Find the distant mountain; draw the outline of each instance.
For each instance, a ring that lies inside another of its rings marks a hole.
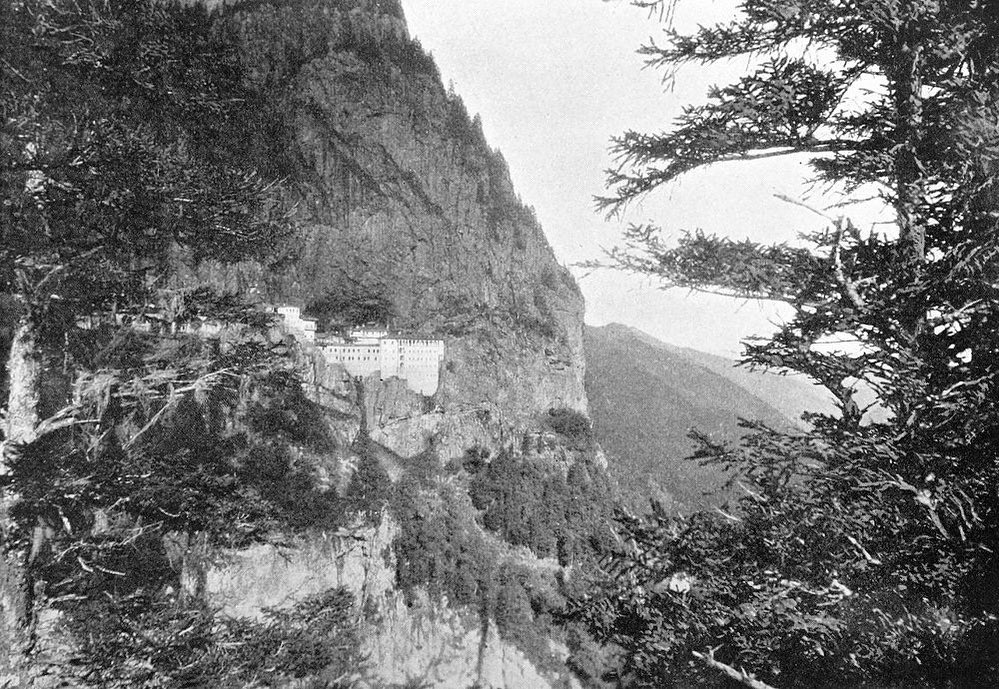
[[[725,478],[717,467],[704,467],[684,459],[695,449],[687,433],[693,427],[719,440],[736,441],[743,432],[738,426],[738,418],[761,420],[779,428],[794,428],[804,410],[829,411],[832,405],[814,387],[802,380],[746,371],[721,357],[668,345],[636,329],[614,324],[606,326],[585,328],[584,343],[587,363],[585,383],[596,437],[608,456],[610,472],[616,477],[627,503],[634,509],[644,509],[653,497],[675,510],[684,512],[719,502],[722,498],[704,494],[721,486]]]
[[[801,425],[801,416],[804,411],[830,413],[835,413],[834,399],[830,393],[801,375],[792,376],[760,371],[751,371],[737,364],[735,360],[689,348],[681,347],[663,342],[637,329],[615,325],[607,327],[622,327],[628,329],[638,338],[651,345],[688,358],[699,365],[730,380],[772,406],[797,425]]]

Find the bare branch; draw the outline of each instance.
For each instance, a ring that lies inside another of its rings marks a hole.
[[[871,555],[867,549],[855,538],[849,534],[845,534],[845,536],[849,542],[857,548],[867,562],[873,565],[879,565],[883,564],[882,560]]]
[[[843,288],[845,293],[855,307],[859,310],[865,310],[867,306],[865,301],[861,296],[856,288],[856,284],[852,282],[846,274],[843,265],[841,255],[841,242],[844,230],[844,222],[840,219],[836,224],[836,229],[834,237],[833,259],[836,278]]]
[[[836,222],[838,221],[821,210],[802,201],[781,193],[776,193],[774,197],[786,203],[800,207],[810,211],[831,222]]]
[[[693,655],[710,667],[720,671],[732,679],[743,684],[752,689],[776,689],[776,688],[757,679],[752,675],[744,670],[734,668],[727,664],[720,662],[714,658],[714,649],[709,649],[707,653],[701,653],[693,650]]]
[[[32,80],[26,77],[19,71],[11,65],[9,61],[3,58],[0,58],[0,62],[10,70],[13,74],[19,78],[24,82],[28,84],[33,84]]]

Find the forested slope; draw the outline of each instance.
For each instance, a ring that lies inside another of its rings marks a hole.
[[[259,99],[232,128],[232,148],[264,170],[292,182],[297,205],[297,232],[279,271],[264,271],[259,264],[200,265],[187,277],[269,301],[298,304],[322,323],[381,321],[404,333],[442,338],[446,344],[440,388],[432,400],[420,399],[396,383],[369,377],[357,388],[356,405],[343,407],[340,426],[357,435],[339,463],[357,467],[345,490],[368,504],[369,515],[383,507],[393,537],[388,551],[372,551],[363,567],[392,574],[392,587],[379,591],[363,580],[354,589],[375,613],[366,635],[382,679],[400,681],[419,673],[441,686],[500,685],[499,673],[521,673],[527,683],[540,683],[539,670],[554,678],[567,672],[546,639],[562,636],[550,623],[563,595],[554,575],[558,568],[590,558],[590,540],[610,506],[610,491],[588,431],[575,435],[558,420],[578,417],[587,428],[582,349],[582,297],[567,270],[559,265],[531,209],[515,194],[503,156],[486,143],[479,121],[468,114],[459,96],[445,89],[432,59],[409,37],[399,3],[365,0],[238,2],[224,13],[218,26],[234,40]],[[449,649],[441,659],[421,649],[411,625],[454,614],[468,619],[441,636]],[[333,368],[305,375],[318,391],[345,389],[342,373]],[[395,484],[384,484],[388,457]],[[579,511],[580,500],[595,509]]]
[[[587,360],[586,385],[596,438],[608,455],[609,470],[619,484],[625,501],[635,509],[646,509],[650,498],[661,500],[667,507],[684,512],[722,501],[722,496],[705,495],[722,485],[725,475],[716,467],[704,467],[686,459],[697,446],[688,434],[693,428],[719,441],[735,441],[742,435],[738,419],[760,420],[781,428],[790,428],[794,422],[763,399],[702,363],[699,356],[657,341],[635,329],[617,324],[600,327],[586,327],[584,337]]]
[[[834,399],[826,390],[800,375],[783,375],[758,369],[754,370],[738,365],[735,360],[686,347],[680,347],[663,342],[636,329],[631,329],[635,336],[649,344],[689,359],[694,363],[725,378],[759,398],[777,410],[788,419],[801,425],[804,412],[829,413],[834,409]]]

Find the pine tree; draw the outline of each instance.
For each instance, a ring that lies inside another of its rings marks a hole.
[[[684,685],[720,671],[751,685],[753,676],[783,686],[929,685],[990,686],[999,680],[999,601],[988,584],[999,573],[998,420],[995,403],[999,358],[995,257],[999,249],[994,181],[999,87],[999,46],[992,4],[973,0],[868,0],[845,3],[804,0],[744,0],[733,22],[684,34],[669,31],[667,44],[643,48],[652,65],[667,68],[749,55],[751,72],[730,86],[710,90],[706,104],[687,107],[673,128],[663,134],[626,133],[613,144],[622,162],[609,176],[613,194],[599,201],[610,212],[698,167],[786,155],[808,155],[817,180],[852,190],[872,185],[895,213],[897,233],[862,232],[846,219],[831,218],[828,230],[808,236],[809,246],[765,245],[692,231],[669,245],[655,227],[631,227],[627,246],[611,253],[612,265],[658,277],[664,284],[788,303],[795,314],[771,338],[747,343],[743,364],[806,374],[837,396],[840,414],[810,416],[811,430],[788,435],[755,423],[741,447],[722,447],[702,438],[697,458],[734,467],[743,497],[725,511],[676,520],[662,514],[622,523],[626,543],[611,560],[612,589],[582,605],[583,613],[602,636],[623,646],[642,681],[658,686]],[[891,418],[874,423],[852,398],[858,384],[874,390]],[[671,10],[672,3],[639,1],[638,5]],[[849,341],[849,347],[822,347],[829,340]]]
[[[139,346],[112,370],[81,372],[74,397],[64,390],[57,400],[42,399],[50,378],[46,358],[59,349],[70,377],[69,347],[75,343],[110,344],[97,335],[145,317],[166,322],[169,329],[196,317],[255,319],[251,309],[206,297],[177,310],[160,299],[178,261],[234,260],[266,256],[289,232],[292,219],[279,187],[260,178],[225,144],[230,126],[248,96],[236,54],[202,5],[139,0],[14,0],[0,8],[0,107],[4,113],[0,140],[0,292],[16,305],[17,319],[7,365],[8,385],[0,460],[5,480],[0,508],[6,554],[0,591],[3,620],[3,673],[28,681],[27,658],[31,651],[33,585],[27,572],[31,535],[18,517],[22,504],[17,478],[31,473],[24,463],[52,451],[50,435],[67,428],[81,429],[83,415],[96,412],[87,422],[106,431],[144,419],[152,425],[174,401],[195,394],[202,396],[222,378],[252,363],[237,346],[226,361],[178,355],[168,361],[162,348]],[[140,423],[131,432],[149,430]]]

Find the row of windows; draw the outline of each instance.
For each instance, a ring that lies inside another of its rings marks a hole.
[[[438,362],[416,362],[410,361],[408,362],[400,361],[398,365],[413,368],[424,368],[428,370],[436,370],[438,367]],[[343,358],[339,358],[335,361],[342,362],[350,361],[365,362],[373,362],[376,361],[368,358],[354,357],[347,357]]]
[[[331,355],[335,356],[339,356],[355,354],[369,354],[374,355],[376,348],[371,347],[349,348],[335,348],[325,347],[326,351]],[[408,351],[404,350],[399,352],[399,357],[406,356],[417,358],[440,358],[444,352],[432,351],[428,352],[424,351]]]
[[[371,356],[378,356],[382,353],[363,349],[351,349],[336,351],[331,351],[327,348],[326,353],[332,356],[344,356],[352,354]],[[440,359],[442,355],[435,352],[399,352],[398,357],[408,357],[412,359]],[[388,351],[385,353],[391,355]]]
[[[351,356],[368,359],[383,358],[378,354],[353,351],[345,352],[328,352],[328,354],[336,358],[343,358],[346,356]],[[398,356],[400,360],[407,359],[412,360],[439,361],[442,356],[435,354],[424,354],[400,353]]]

